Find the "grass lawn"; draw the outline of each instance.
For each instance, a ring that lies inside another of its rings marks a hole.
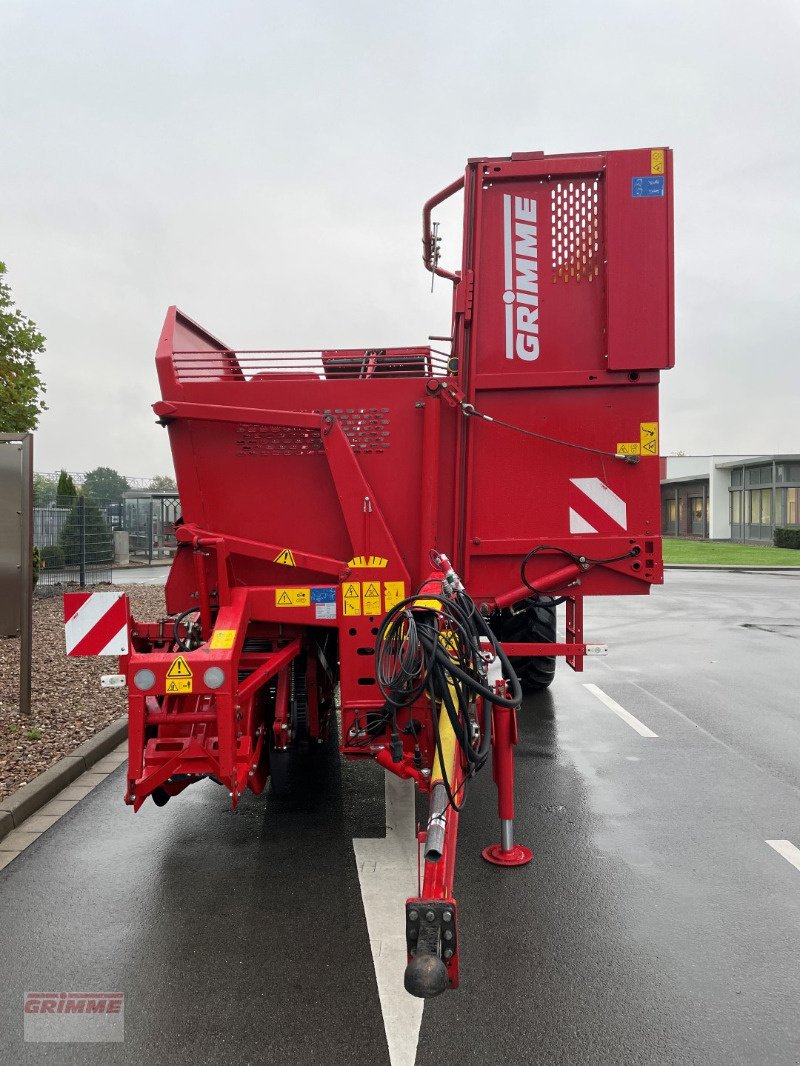
[[[800,550],[754,545],[744,545],[726,542],[697,541],[671,538],[663,538],[663,557],[665,563],[692,564],[779,566],[800,566]]]

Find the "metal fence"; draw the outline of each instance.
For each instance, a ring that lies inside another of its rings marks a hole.
[[[74,583],[82,587],[111,581],[115,557],[114,533],[121,532],[128,534],[118,546],[121,562],[140,566],[169,562],[176,550],[175,527],[180,518],[180,501],[176,494],[139,492],[134,490],[117,499],[97,499],[87,495],[60,497],[48,492],[34,494],[33,539],[40,555],[40,572],[37,590],[40,595],[59,591],[63,586]]]
[[[122,528],[128,532],[130,559],[138,564],[147,565],[172,560],[176,547],[175,528],[181,513],[180,501],[177,494],[130,491],[125,494],[123,502]]]
[[[114,531],[123,527],[123,507],[121,501],[97,500],[87,496],[61,497],[37,493],[34,497],[33,518],[33,541],[39,552],[40,566],[37,590],[40,594],[57,591],[60,587],[74,583],[82,587],[112,580],[114,559]]]

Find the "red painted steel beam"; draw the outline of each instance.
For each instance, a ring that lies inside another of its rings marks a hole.
[[[322,426],[322,416],[308,412],[294,411],[268,410],[255,408],[229,407],[223,405],[191,403],[180,401],[160,401],[153,405],[153,410],[160,418],[168,420],[183,419],[229,423],[244,423],[306,428],[320,430]]]

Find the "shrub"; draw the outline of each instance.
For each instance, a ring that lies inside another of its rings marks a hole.
[[[775,547],[795,549],[800,550],[800,527],[776,527],[774,531],[774,543]]]
[[[42,568],[52,570],[64,568],[65,563],[64,549],[59,545],[47,545],[38,549],[41,561]]]
[[[88,497],[76,501],[60,534],[60,545],[63,550],[65,565],[79,565],[81,552],[80,529],[81,502],[85,511],[85,564],[100,564],[112,562],[114,557],[113,536],[97,504]]]
[[[33,588],[35,588],[39,580],[41,565],[41,559],[40,552],[37,546],[34,545],[32,555],[32,580]]]

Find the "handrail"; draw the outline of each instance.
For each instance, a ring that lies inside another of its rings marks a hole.
[[[434,239],[431,230],[431,213],[434,208],[463,188],[465,179],[461,176],[427,201],[424,205],[422,218],[423,230],[423,261],[427,270],[439,276],[450,280],[457,284],[460,280],[460,275],[445,270],[434,263]]]

